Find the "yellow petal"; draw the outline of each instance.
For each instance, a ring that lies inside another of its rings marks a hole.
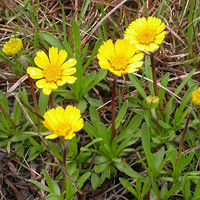
[[[44,77],[43,69],[42,71],[41,69],[34,67],[28,67],[27,70],[28,75],[29,74],[31,78],[35,79],[39,79]]]
[[[73,68],[66,69],[62,71],[62,75],[67,76],[74,74],[76,72],[76,68],[73,67]]]
[[[71,134],[69,134],[65,135],[65,140],[70,140],[76,135],[73,133]]]
[[[65,123],[64,114],[64,109],[61,107],[57,107],[56,110],[56,116],[59,121],[64,124]]]
[[[136,54],[130,59],[128,61],[129,64],[137,62],[142,60],[144,56],[144,54],[143,53],[140,53]]]
[[[59,80],[55,83],[59,86],[61,86],[67,83],[69,84],[73,84],[77,79],[76,77],[72,76],[61,76],[61,80]]]
[[[41,89],[42,88],[44,87],[47,82],[46,83],[46,79],[40,79],[42,80],[38,80],[36,83],[36,86]]]
[[[138,71],[139,69],[143,64],[142,60],[141,62],[133,63],[128,65],[127,72],[128,73],[134,73]]]
[[[57,89],[59,87],[54,83],[56,82],[49,82],[49,87],[53,90]]]
[[[37,52],[35,59],[34,57],[35,64],[39,67],[43,69],[49,67],[49,60],[47,56],[43,51],[38,51],[40,52]]]
[[[70,59],[61,65],[61,69],[63,70],[73,67],[75,65],[76,65],[77,62],[76,59],[72,58]]]
[[[47,111],[44,116],[45,120],[49,123],[55,124],[53,125],[56,126],[60,124],[60,122],[57,117],[56,114],[56,109],[52,109],[48,111]]]
[[[60,50],[59,53],[58,57],[58,61],[57,65],[60,66],[63,64],[66,59],[68,54],[67,53],[65,50]]]
[[[55,134],[51,134],[47,136],[46,135],[45,139],[54,139],[58,137],[59,136]]]
[[[157,44],[153,43],[154,44],[150,44],[149,47],[149,51],[152,52],[153,52],[159,48],[159,46]]]
[[[56,47],[52,47],[50,48],[49,49],[49,57],[51,65],[54,66],[57,64],[58,60],[58,48]]]
[[[83,119],[82,118],[78,120],[78,123],[77,121],[75,128],[74,126],[74,131],[77,132],[83,128],[84,124],[83,123]]]
[[[47,82],[43,88],[43,93],[46,95],[50,95],[50,94],[52,91],[51,87],[50,89],[50,84]]]
[[[110,64],[110,63],[107,59],[103,58],[102,59],[100,55],[98,58],[99,60],[99,64],[102,69],[107,69],[111,67]]]
[[[162,33],[158,34],[155,38],[155,43],[160,44],[161,44],[165,37],[166,33],[164,30]]]
[[[163,22],[161,25],[157,27],[156,32],[156,34],[158,34],[162,32],[162,30],[163,32],[165,28],[165,24]]]
[[[105,58],[109,60],[112,59],[112,58],[115,54],[114,46],[112,40],[109,40],[102,45],[101,46],[99,49],[99,54]]]

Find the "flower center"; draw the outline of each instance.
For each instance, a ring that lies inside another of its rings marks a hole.
[[[117,56],[119,57],[114,57],[111,62],[111,66],[114,70],[118,71],[125,70],[127,65],[127,60],[123,57]]]
[[[48,83],[49,82],[53,81],[55,82],[61,78],[61,71],[59,67],[50,65],[50,66],[45,69],[44,70],[44,75]]]
[[[155,37],[155,32],[152,30],[147,29],[145,30],[144,30],[138,35],[138,39],[140,43],[145,45],[146,44],[154,43]]]
[[[72,129],[72,127],[68,124],[59,124],[56,128],[56,132],[58,135],[59,136],[65,136],[69,134]]]

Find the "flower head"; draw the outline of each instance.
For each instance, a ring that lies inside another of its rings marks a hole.
[[[165,24],[160,22],[162,21],[161,20],[155,17],[148,17],[147,21],[145,17],[137,19],[130,24],[126,30],[125,33],[124,39],[126,39],[135,44],[137,49],[137,50],[146,51],[152,52],[159,48],[158,44],[161,44],[164,39],[166,32],[165,30],[164,32],[165,26]]]
[[[72,84],[76,81],[77,78],[71,75],[75,73],[77,68],[73,67],[76,63],[76,59],[72,58],[65,62],[66,59],[68,54],[65,50],[60,50],[58,53],[58,49],[52,46],[49,50],[49,59],[48,57],[43,51],[39,51],[34,59],[35,63],[39,68],[35,67],[29,67],[27,68],[27,72],[30,76],[31,78],[36,79],[41,79],[36,82],[36,86],[41,89],[43,89],[43,93],[47,95],[48,95],[54,90],[58,88],[58,86],[61,86],[67,83]]]
[[[11,38],[10,40],[3,45],[3,49],[2,50],[5,54],[9,56],[14,55],[18,53],[22,47],[22,40],[18,38]]]
[[[192,94],[191,98],[193,103],[197,105],[198,106],[200,106],[200,88],[199,88],[195,90]]]
[[[51,109],[44,114],[44,118],[43,125],[48,129],[54,133],[44,137],[47,139],[54,139],[58,137],[64,137],[65,140],[69,140],[73,138],[75,136],[75,132],[77,132],[83,128],[83,119],[82,119],[80,114],[80,110],[75,107],[68,105],[65,110],[61,107],[57,107],[56,109]]]
[[[159,100],[160,100],[158,96],[148,96],[146,99],[147,104],[151,109],[155,109],[158,105],[159,104]]]
[[[143,60],[143,53],[134,54],[136,53],[136,47],[127,40],[117,40],[114,46],[112,40],[108,40],[99,48],[99,52],[97,56],[99,60],[99,64],[102,69],[107,69],[118,76],[120,76],[123,74],[129,73],[133,73],[139,70],[143,63],[142,58]]]

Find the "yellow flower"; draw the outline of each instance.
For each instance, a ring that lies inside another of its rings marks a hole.
[[[102,69],[107,69],[118,76],[120,76],[123,74],[129,73],[133,73],[139,70],[139,69],[143,64],[143,60],[142,62],[143,57],[143,53],[134,54],[136,53],[136,47],[127,40],[117,40],[114,46],[113,42],[111,40],[107,40],[99,49],[99,54],[98,52],[97,57],[99,60],[99,64]]]
[[[200,106],[200,88],[199,88],[195,90],[192,94],[191,98],[193,103],[197,105],[198,106]]]
[[[83,128],[83,119],[82,119],[80,114],[80,110],[75,107],[68,105],[65,110],[61,107],[57,107],[56,109],[51,109],[44,114],[44,118],[43,125],[48,129],[54,133],[45,137],[45,139],[54,139],[58,137],[64,137],[65,140],[70,140],[75,136],[75,132],[77,132]]]
[[[9,56],[14,55],[18,53],[22,47],[22,40],[18,38],[12,38],[7,42],[5,43],[2,50],[4,53],[5,54]]]
[[[31,78],[36,79],[41,79],[36,82],[36,86],[41,89],[43,88],[43,93],[47,95],[48,95],[54,90],[58,88],[58,86],[61,86],[67,83],[72,84],[76,81],[77,78],[73,76],[69,76],[76,72],[76,68],[72,66],[76,65],[76,59],[72,58],[65,62],[64,61],[66,60],[68,53],[64,50],[60,50],[58,53],[58,49],[52,46],[49,50],[49,59],[48,57],[43,51],[39,51],[34,59],[35,63],[39,68],[35,67],[29,67],[27,68],[27,72],[30,76]]]
[[[165,24],[160,22],[162,21],[161,20],[155,17],[148,17],[147,21],[145,17],[137,19],[130,24],[126,30],[125,33],[124,39],[126,39],[135,44],[137,49],[143,51],[143,50],[147,51],[152,52],[159,48],[158,44],[161,44],[164,39],[166,32],[165,30],[164,32],[165,26]]]

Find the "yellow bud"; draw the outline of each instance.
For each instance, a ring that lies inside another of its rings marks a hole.
[[[154,109],[158,106],[159,102],[159,97],[155,96],[148,96],[146,99],[147,105],[150,107],[148,108]]]
[[[200,106],[200,88],[199,88],[195,90],[192,94],[191,98],[193,103],[199,106]]]
[[[4,53],[5,54],[9,56],[14,55],[18,53],[22,47],[22,40],[18,38],[12,38],[7,42],[5,43],[2,50]]]

